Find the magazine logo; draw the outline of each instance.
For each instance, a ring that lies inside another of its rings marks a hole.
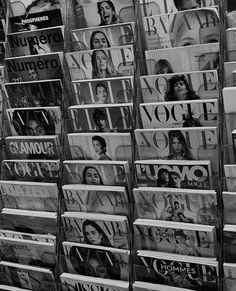
[[[175,165],[171,166],[165,165],[152,165],[136,164],[136,169],[137,175],[141,175],[139,176],[145,175],[148,177],[152,177],[156,180],[158,176],[158,172],[162,169],[166,169],[169,172],[175,171],[174,172],[178,173],[182,181],[184,180],[193,181],[199,181],[199,180],[203,181],[209,178],[209,171],[207,167],[208,166],[195,165],[187,166],[181,166]]]
[[[54,69],[54,70],[61,69],[61,65],[59,59],[51,58],[50,59],[48,58],[38,56],[38,57],[31,61],[24,61],[24,59],[21,60],[13,59],[6,60],[7,69],[8,73],[23,72],[31,70],[37,70],[41,71],[45,70]]]
[[[195,277],[197,274],[197,269],[192,267],[189,263],[184,263],[172,262],[169,264],[162,260],[156,259],[153,262],[153,269],[158,273],[160,272],[164,274],[164,275],[168,275],[171,272],[177,274],[185,273],[187,276],[193,280],[197,279]]]
[[[120,288],[115,288],[103,286],[93,285],[86,283],[74,283],[74,285],[70,284],[69,284],[65,281],[67,280],[62,278],[63,286],[63,290],[72,291],[120,291]]]
[[[217,116],[218,110],[216,101],[212,102],[195,102],[178,104],[178,103],[173,104],[165,103],[167,104],[147,105],[142,105],[141,108],[143,117],[142,118],[145,123],[153,123],[153,125],[159,126],[159,124],[174,123],[182,123],[187,117],[197,118],[201,117],[201,121],[210,121],[217,120]]]
[[[50,32],[44,35],[42,31],[40,35],[28,36],[29,37],[24,36],[21,36],[21,34],[11,35],[8,36],[9,40],[9,44],[12,50],[13,49],[23,47],[29,47],[33,45],[47,44],[50,45],[56,44],[63,43],[63,37],[61,31],[60,33],[56,32],[52,33]],[[37,32],[36,30],[35,33]]]
[[[194,131],[183,131],[182,133],[184,134],[186,142],[187,147],[191,150],[206,149],[210,145],[211,145],[211,149],[216,149],[217,145],[217,139],[216,132],[217,131],[213,130],[204,129],[204,130],[199,131],[192,130]],[[149,147],[153,147],[153,144],[158,150],[162,150],[169,149],[169,144],[168,131],[159,131],[152,134],[150,135],[149,133],[145,134],[145,132],[141,132],[137,135],[141,145],[146,145]],[[140,150],[141,152],[142,148],[141,146]]]
[[[39,154],[52,155],[56,155],[54,144],[51,142],[19,142],[15,141],[17,142],[10,142],[9,145],[9,149],[12,154]]]
[[[155,79],[148,77],[142,77],[141,81],[143,84],[142,86],[144,94],[146,94],[144,90],[148,90],[148,94],[156,96],[156,92],[160,95],[164,95],[169,89],[169,79],[171,78],[166,76],[160,75],[157,76],[155,76]],[[207,91],[214,91],[218,90],[216,77],[214,73],[215,72],[201,72],[201,78],[200,76],[201,83],[198,84],[198,87],[201,86],[201,90]],[[187,81],[190,87],[190,88],[194,88],[194,75],[192,74],[187,74],[189,75],[185,75]],[[164,96],[162,97],[164,100]],[[163,100],[158,100],[161,101]]]

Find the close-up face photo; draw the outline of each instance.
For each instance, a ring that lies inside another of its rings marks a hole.
[[[174,85],[174,90],[175,94],[178,98],[178,100],[182,100],[182,98],[181,97],[186,95],[187,93],[187,89],[185,84],[183,80],[182,82],[181,80],[177,82]]]
[[[93,37],[92,45],[93,49],[105,48],[109,47],[109,45],[105,35],[103,34],[105,33],[100,32],[96,32]]]
[[[107,94],[107,89],[103,86],[98,86],[96,92],[97,90],[97,96],[98,100],[102,103],[106,103],[108,92]]]
[[[94,168],[88,168],[85,175],[85,179],[87,184],[101,185],[100,184],[100,177],[96,169]]]
[[[98,232],[96,228],[91,225],[87,225],[85,228],[85,234],[87,238],[87,239],[90,243],[94,245],[98,245],[100,244],[102,239],[102,235]]]
[[[104,151],[101,144],[98,140],[94,140],[93,143],[93,147],[95,151],[98,155],[102,154]]]
[[[104,2],[100,4],[100,14],[103,21],[106,25],[112,24],[113,20],[114,11],[113,11],[111,6],[106,2]]]
[[[107,59],[103,52],[101,51],[97,51],[96,54],[96,58],[97,68],[101,71],[106,70],[107,66]]]
[[[180,141],[177,137],[174,137],[172,140],[172,147],[174,152],[177,153],[181,153],[182,149],[182,145]]]

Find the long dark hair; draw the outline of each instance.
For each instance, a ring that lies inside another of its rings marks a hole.
[[[105,38],[107,43],[107,47],[110,47],[110,43],[107,37],[103,31],[93,31],[90,39],[90,49],[94,49],[93,40],[94,42],[94,36],[98,33],[99,33],[103,34]]]
[[[84,238],[84,242],[88,244],[91,244],[89,240],[86,235],[86,231],[85,230],[86,226],[90,226],[89,225],[95,228],[98,232],[98,233],[102,235],[100,246],[103,246],[112,247],[112,246],[107,236],[103,230],[95,221],[89,220],[85,220],[83,223],[82,229]]]
[[[82,173],[83,179],[83,184],[87,184],[86,177],[86,173],[88,169],[92,169],[96,171],[99,177],[100,183],[98,184],[103,185],[103,182],[101,176],[98,171],[97,168],[96,168],[92,166],[86,166],[83,171],[83,175]]]
[[[115,7],[112,1],[108,0],[104,0],[106,1],[101,1],[97,2],[97,4],[98,12],[101,18],[101,21],[100,26],[105,25],[107,24],[103,21],[103,20],[100,13],[100,8],[102,3],[106,2],[111,8],[114,13],[112,17],[112,23],[110,24],[115,24],[119,22],[119,16],[116,14]]]
[[[181,144],[182,146],[181,155],[184,159],[188,160],[192,160],[193,158],[191,152],[190,152],[186,142],[185,138],[180,130],[172,130],[168,132],[169,144],[169,152],[168,159],[172,160],[173,158],[174,160],[175,155],[172,144],[174,138],[177,138]]]
[[[190,87],[184,75],[173,75],[169,80],[169,88],[168,92],[167,92],[165,97],[165,101],[178,101],[177,97],[175,94],[174,87],[175,83],[180,82],[178,81],[183,81],[186,87],[187,91],[186,100],[192,100],[201,99],[196,94]]]

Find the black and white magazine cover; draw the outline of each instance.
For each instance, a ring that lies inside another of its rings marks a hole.
[[[62,185],[63,197],[63,202],[65,206],[66,211],[86,212],[101,213],[119,215],[130,215],[130,198],[127,191],[125,187],[116,186],[110,187],[112,186],[94,185],[72,184],[74,185]]]
[[[163,73],[179,73],[195,71],[214,70],[219,68],[219,43],[207,43],[209,44],[190,45],[192,46],[161,49],[149,50],[145,51],[146,63],[148,74],[151,75]]]
[[[39,136],[50,135],[61,134],[62,119],[61,115],[61,111],[60,107],[27,107],[23,108],[18,108],[6,109],[6,114],[12,136]]]
[[[86,245],[78,243],[63,242],[64,257],[67,267],[67,272],[77,274],[107,279],[119,280],[128,281],[130,274],[129,256],[130,254],[128,250],[125,250],[108,247],[93,245]],[[99,268],[96,267],[99,265]]]
[[[63,91],[63,87],[62,83],[60,79],[54,79],[48,80],[23,82],[5,83],[4,87],[7,97],[7,101],[9,105],[8,108],[30,107],[49,106],[60,106],[62,103],[64,94]]]
[[[72,159],[83,160],[127,160],[132,162],[132,142],[130,133],[117,133],[114,132],[110,133],[70,133],[67,135],[68,139],[69,147]]]
[[[69,101],[70,105],[95,104],[123,103],[128,103],[133,101],[134,94],[133,87],[133,76],[125,76],[123,77],[99,79],[79,80],[72,82],[73,89],[73,93],[69,97]]]
[[[193,9],[185,11],[173,12],[173,13],[148,16],[143,18],[144,32],[146,43],[146,49],[152,50],[153,49],[162,49],[166,48],[187,46],[217,42],[220,40],[220,23],[218,9],[216,8],[202,8],[198,9]]]
[[[92,27],[97,26],[102,26],[114,24],[127,22],[131,22],[135,21],[135,15],[134,0],[107,0],[105,1],[87,2],[76,6],[76,15],[78,28]]]
[[[111,132],[130,132],[133,127],[133,118],[132,113],[133,107],[133,103],[121,103],[119,104],[108,104],[104,105],[100,104],[80,105],[71,106],[68,108],[69,114],[69,120],[68,125],[69,127],[68,132],[102,132],[106,133]]]
[[[31,182],[57,182],[59,178],[60,166],[60,160],[49,160],[43,159],[19,160],[14,159],[10,160],[2,160],[2,178],[6,180],[28,181]]]
[[[192,189],[212,189],[213,185],[213,181],[212,170],[210,161],[204,160],[199,161],[169,160],[142,160],[138,161],[135,161],[135,165],[137,182],[138,186],[159,187],[175,188]],[[164,172],[165,179],[161,178]]]
[[[7,35],[7,44],[9,52],[7,53],[12,57],[24,56],[33,55],[37,55],[49,53],[60,52],[64,51],[64,34],[65,26],[58,26],[60,27],[47,28],[35,30],[12,33]]]
[[[191,100],[166,102],[144,103],[139,104],[140,112],[143,128],[147,129],[150,128],[154,128],[189,127],[213,127],[217,126],[218,122],[218,116],[219,112],[217,99],[202,99],[198,100]]]
[[[134,22],[127,23],[122,23],[105,26],[99,27],[88,28],[72,30],[70,31],[73,51],[78,51],[103,48],[119,46],[133,44],[134,42]]]
[[[130,186],[130,172],[129,165],[128,161],[111,161],[105,160],[101,161],[91,160],[67,160],[63,162],[65,183],[70,184],[78,184],[99,185],[122,186]]]
[[[106,215],[98,213],[78,212],[64,212],[61,216],[63,232],[67,241],[74,242],[82,243],[86,245],[92,245],[125,249],[129,250],[130,240],[130,235],[129,230],[128,219],[126,216],[110,215]]]
[[[140,76],[141,88],[143,102],[149,103],[156,102],[189,100],[206,99],[219,98],[218,77],[217,70],[210,70],[206,71],[185,72],[181,74],[166,74],[152,75]],[[159,69],[164,71],[163,68]]]
[[[40,80],[59,79],[63,79],[63,71],[62,67],[63,57],[63,52],[58,52],[56,53],[49,53],[38,55],[33,55],[21,57],[5,58],[4,62],[6,69],[6,75],[8,82],[16,82],[35,81]]]
[[[93,79],[110,78],[126,76],[132,76],[134,73],[134,56],[133,45],[124,45],[124,46],[105,48],[96,49],[92,50],[82,51],[68,52],[64,54],[66,59],[71,81],[87,79]]]

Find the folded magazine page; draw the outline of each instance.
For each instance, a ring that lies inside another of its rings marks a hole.
[[[165,187],[164,189],[162,185],[168,184],[168,177],[166,180],[166,171],[160,171],[157,187],[144,187],[134,188],[133,191],[136,213],[139,218],[179,222],[184,223],[211,225],[218,225],[218,213],[216,191],[212,190],[184,189],[178,189]]]
[[[140,76],[142,98],[145,103],[159,102],[170,101],[187,100],[206,99],[219,98],[218,77],[216,70],[210,70],[206,71],[185,72],[181,74],[164,74],[154,75]]]
[[[121,23],[104,26],[98,27],[80,29],[72,30],[70,31],[72,44],[72,51],[79,51],[93,49],[97,49],[103,47],[112,47],[133,44],[134,42],[134,22],[127,23]]]
[[[190,291],[193,289],[180,288],[172,286],[163,285],[159,284],[148,283],[148,282],[135,281],[132,285],[134,291]]]

